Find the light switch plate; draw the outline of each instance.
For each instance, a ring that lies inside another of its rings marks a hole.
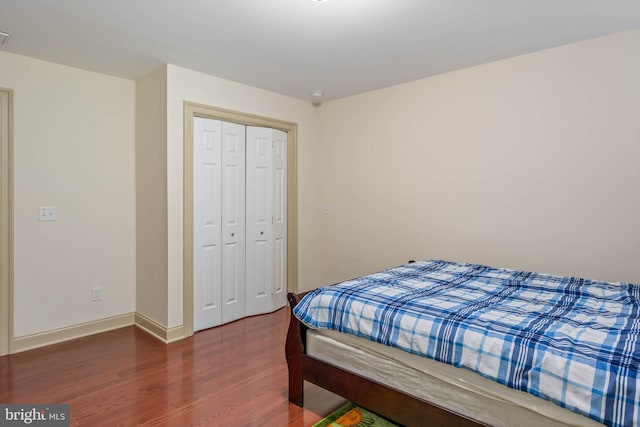
[[[39,210],[39,220],[42,221],[55,221],[57,218],[56,211],[56,207],[40,207]]]

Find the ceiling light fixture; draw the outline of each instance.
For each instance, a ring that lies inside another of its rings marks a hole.
[[[2,31],[0,31],[0,45],[4,45],[6,41],[10,36],[10,34]]]
[[[329,0],[312,0],[313,2],[320,3],[328,1]]]
[[[313,90],[311,93],[312,96],[316,98],[322,97],[323,96],[323,92],[320,90]]]

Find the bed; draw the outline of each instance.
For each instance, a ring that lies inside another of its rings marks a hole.
[[[403,425],[451,426],[484,425],[507,426],[638,426],[640,407],[640,388],[637,383],[640,352],[640,286],[495,268],[474,264],[460,264],[437,260],[415,262],[303,294],[288,296],[292,311],[285,349],[289,372],[289,401],[303,406],[303,381],[309,381]]]

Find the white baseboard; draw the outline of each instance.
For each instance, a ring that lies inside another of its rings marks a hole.
[[[154,320],[140,313],[135,312],[135,325],[165,343],[170,343],[184,338],[184,329],[183,325],[171,328],[168,328],[160,324]]]
[[[10,353],[16,353],[65,341],[95,334],[133,325],[135,318],[135,313],[124,314],[61,328],[53,330],[14,338],[10,344]]]
[[[171,328],[167,328],[146,316],[136,312],[106,318],[43,332],[14,338],[10,344],[9,350],[9,354],[21,352],[70,340],[125,327],[134,325],[167,344],[184,338],[184,329],[182,325]]]

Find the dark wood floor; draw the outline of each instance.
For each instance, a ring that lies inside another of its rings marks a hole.
[[[287,375],[284,348],[289,313],[287,308],[274,313],[245,319],[230,324],[200,332],[187,339],[166,345],[133,326],[18,354],[0,357],[0,403],[70,403],[71,426],[218,426],[235,425],[242,426],[310,426],[343,403],[341,398],[310,384],[305,385],[306,401],[304,410],[287,402]]]

